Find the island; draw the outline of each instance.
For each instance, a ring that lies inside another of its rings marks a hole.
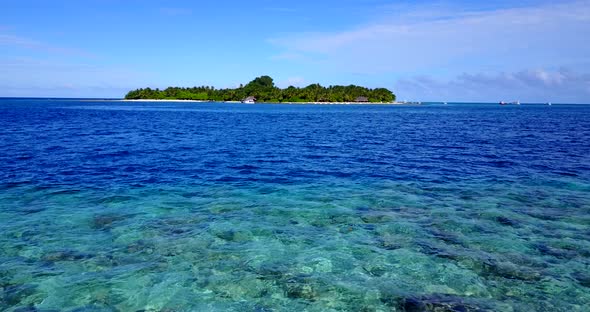
[[[291,86],[284,89],[276,87],[273,80],[270,76],[260,76],[245,85],[241,85],[237,88],[217,89],[213,87],[205,86],[188,88],[174,87],[169,87],[163,90],[147,88],[142,88],[130,91],[125,96],[125,100],[181,100],[252,103],[259,102],[268,103],[395,103],[396,95],[386,88],[378,88],[372,89],[355,85],[343,86],[333,86],[325,87],[316,83],[303,88]]]

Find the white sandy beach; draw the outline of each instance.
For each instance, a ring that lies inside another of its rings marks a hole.
[[[316,105],[405,105],[418,104],[416,103],[393,102],[385,103],[380,102],[370,103],[348,102],[284,102],[276,103],[258,102],[255,104],[294,104],[307,105],[311,104]],[[181,100],[159,99],[119,99],[115,100],[103,100],[106,101],[131,102],[170,102],[193,103],[218,103],[239,104],[242,102],[238,101],[219,101],[221,102],[214,101],[192,100]]]

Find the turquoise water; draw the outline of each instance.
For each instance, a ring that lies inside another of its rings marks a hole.
[[[0,309],[11,311],[462,311],[587,311],[590,303],[590,145],[590,106],[533,106],[459,105],[410,107],[370,106],[303,106],[195,104],[111,104],[103,102],[0,100],[1,151],[0,156]]]

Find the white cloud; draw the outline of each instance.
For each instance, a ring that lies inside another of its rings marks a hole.
[[[111,64],[101,64],[98,57],[94,54],[87,51],[75,48],[65,47],[39,41],[25,37],[6,33],[0,33],[0,46],[5,52],[0,58],[0,96],[51,96],[60,97],[99,96],[121,97],[129,89],[147,85],[150,75]],[[22,55],[32,55],[26,58]]]
[[[150,85],[149,80],[151,75],[119,67],[81,63],[75,63],[52,60],[28,58],[11,58],[9,59],[0,59],[0,95],[5,96],[75,96],[122,97],[129,89]]]
[[[519,99],[523,101],[547,101],[590,102],[590,81],[587,74],[590,68],[590,0],[572,0],[550,3],[490,10],[472,10],[450,6],[441,2],[422,7],[396,4],[381,7],[382,14],[373,18],[371,22],[342,31],[317,33],[296,33],[268,40],[280,49],[274,61],[306,65],[311,65],[324,75],[334,77],[350,77],[364,75],[366,81],[383,83],[397,81],[391,89],[403,99],[485,101],[507,99]]]
[[[590,103],[590,74],[584,74],[566,69],[554,70],[534,69],[512,72],[468,74],[464,73],[452,79],[448,80],[437,79],[427,76],[420,76],[398,80],[394,87],[400,99],[431,101],[472,101],[479,102],[519,100],[525,102],[535,102]]]
[[[271,58],[271,60],[304,60],[307,58],[306,57],[303,53],[289,52],[285,52],[275,55],[274,54]]]
[[[588,62],[590,55],[590,44],[587,39],[590,35],[590,1],[584,0],[539,6],[474,12],[465,12],[437,7],[400,13],[390,13],[381,20],[349,30],[331,33],[299,33],[269,40],[283,49],[278,58],[285,55],[305,55],[307,59],[319,61],[327,69],[349,72],[380,73],[406,73],[425,72],[434,68],[450,71],[459,66],[461,70],[480,70],[494,67],[507,71],[516,64],[528,67],[550,66],[557,62]]]
[[[0,46],[5,46],[15,48],[24,48],[40,52],[47,53],[58,54],[70,56],[78,56],[88,58],[94,58],[98,57],[95,54],[79,49],[57,46],[49,44],[44,43],[39,41],[28,38],[13,35],[9,34],[0,34]]]

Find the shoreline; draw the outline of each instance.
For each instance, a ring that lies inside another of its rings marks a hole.
[[[367,102],[257,102],[256,104],[271,104],[306,105],[373,105],[417,105],[422,104],[419,102],[389,102],[385,103],[381,102],[373,102],[375,103]],[[189,100],[156,99],[116,99],[112,100],[101,100],[107,102],[168,102],[191,103],[218,103],[237,104],[254,105],[251,103],[243,103],[239,101],[223,101]]]

